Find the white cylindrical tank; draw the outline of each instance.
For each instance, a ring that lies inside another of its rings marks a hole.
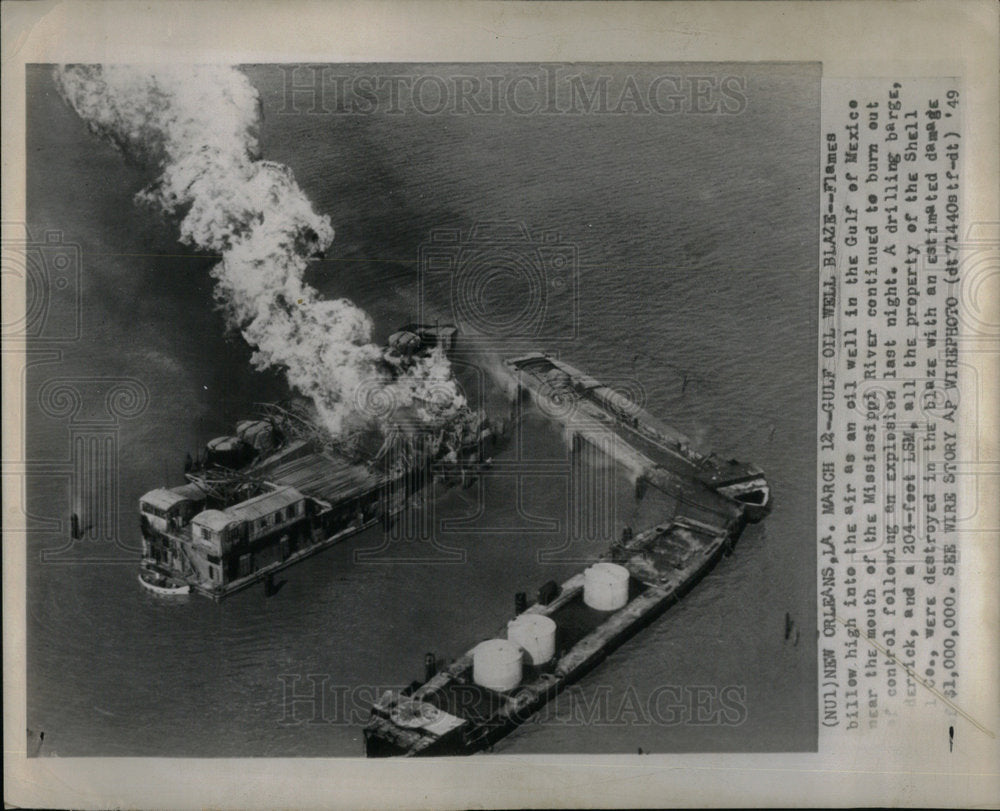
[[[508,691],[520,685],[522,674],[522,650],[518,645],[508,640],[500,639],[493,639],[482,642],[473,649],[473,680],[477,685],[496,691]]]
[[[608,562],[601,561],[591,566],[585,571],[584,580],[584,602],[592,608],[603,611],[617,610],[625,606],[628,601],[629,583],[629,572],[625,567]]]
[[[507,639],[517,644],[527,653],[532,665],[540,665],[551,660],[555,654],[557,624],[549,617],[539,614],[523,613],[507,623]]]

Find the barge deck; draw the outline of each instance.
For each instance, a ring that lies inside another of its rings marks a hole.
[[[652,415],[620,393],[549,353],[532,352],[522,356],[504,359],[502,364],[517,398],[527,393],[534,398],[542,412],[561,425],[568,438],[585,441],[604,452],[612,450],[617,461],[630,470],[638,489],[647,483],[662,490],[667,489],[676,476],[696,479],[711,489],[738,503],[745,509],[748,520],[759,521],[771,509],[771,492],[763,471],[755,465],[724,458],[697,449],[688,437]],[[609,437],[619,440],[610,446]]]
[[[380,471],[371,471],[296,439],[273,454],[232,476],[246,498],[228,498],[205,472],[188,473],[189,484],[146,494],[141,504],[145,565],[189,585],[192,592],[218,601],[239,592],[366,529],[391,518],[405,506],[405,487]]]
[[[475,647],[420,685],[383,695],[373,706],[364,733],[368,757],[448,755],[467,755],[486,749],[517,728],[566,687],[585,675],[628,639],[682,598],[733,545],[746,519],[741,511],[732,507],[728,523],[714,526],[682,517],[613,545],[600,559],[626,567],[629,577],[627,603],[611,613],[592,608],[584,599],[586,572],[577,573],[561,584],[553,600],[536,602],[522,613],[547,617],[555,623],[559,655],[540,665],[525,664],[525,678],[512,690],[495,690],[475,682]]]
[[[452,422],[424,431],[407,422],[386,428],[365,424],[341,437],[331,437],[307,408],[265,404],[259,418],[238,422],[234,435],[211,439],[195,461],[189,454],[185,463],[185,484],[154,489],[141,496],[139,507],[143,546],[142,567],[189,586],[193,592],[218,600],[271,577],[278,572],[380,522],[386,526],[406,507],[410,496],[436,476],[447,482],[465,473],[496,445],[497,437],[484,413],[468,411]],[[388,381],[406,373],[418,359],[440,349],[446,353],[454,348],[457,330],[451,325],[409,324],[389,337],[380,366]]]

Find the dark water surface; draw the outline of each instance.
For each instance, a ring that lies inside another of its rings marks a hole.
[[[260,66],[246,69],[263,100],[262,144],[265,157],[287,164],[318,210],[331,216],[338,235],[326,259],[310,270],[310,280],[327,296],[348,296],[374,316],[379,340],[419,311],[418,254],[432,229],[492,219],[518,219],[533,229],[553,229],[579,253],[578,308],[559,304],[546,314],[546,336],[579,335],[559,348],[567,359],[601,380],[639,381],[648,409],[715,450],[762,465],[773,485],[776,509],[764,523],[748,528],[736,550],[683,601],[560,699],[548,723],[528,724],[496,748],[506,753],[812,750],[816,740],[815,569],[814,534],[818,68],[671,66],[662,72],[747,76],[747,108],[741,115],[433,116],[283,115],[281,71]],[[383,544],[382,530],[366,532],[283,573],[284,587],[270,600],[257,587],[218,604],[196,597],[167,601],[149,596],[136,583],[135,555],[104,541],[75,547],[83,562],[42,562],[40,554],[66,542],[44,519],[66,519],[71,510],[66,476],[32,475],[28,495],[28,725],[46,733],[43,754],[213,756],[360,755],[364,700],[421,675],[424,651],[456,656],[510,618],[514,592],[567,576],[607,541],[580,541],[557,562],[539,561],[538,551],[559,548],[565,531],[538,535],[523,515],[565,516],[565,482],[526,476],[519,510],[513,478],[488,475],[478,487],[445,491],[424,505],[438,517],[470,519],[440,539],[465,554],[464,563],[445,563],[426,542],[393,541],[369,563],[358,563],[354,553]],[[39,388],[54,377],[135,378],[149,389],[149,408],[118,427],[117,539],[126,547],[138,544],[137,497],[157,485],[179,481],[182,457],[253,411],[253,403],[287,395],[281,374],[252,372],[249,347],[226,331],[212,301],[211,260],[177,245],[175,225],[133,205],[132,198],[154,175],[96,139],[59,99],[46,68],[28,77],[28,225],[59,230],[82,249],[82,338],[37,357],[27,377],[28,455],[33,460],[67,460],[71,424],[38,410]],[[745,689],[741,724],[666,723],[627,708],[673,688]],[[623,480],[615,487],[614,528],[656,521],[655,502],[638,505]],[[566,455],[560,436],[540,419],[531,417],[523,428],[531,455],[558,460]],[[606,701],[606,724],[573,724],[575,703]],[[448,296],[434,294],[426,313],[449,318]],[[797,646],[784,639],[786,611],[801,631]],[[417,564],[387,564],[398,554],[428,558]],[[290,702],[296,696],[326,695],[325,703]],[[93,556],[117,555],[119,563],[94,563]]]

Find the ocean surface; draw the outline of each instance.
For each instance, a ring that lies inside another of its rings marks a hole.
[[[533,231],[552,230],[577,256],[571,293],[548,307],[540,336],[586,372],[638,392],[648,410],[715,451],[763,466],[773,487],[775,509],[762,524],[748,526],[735,550],[691,594],[564,695],[539,723],[528,723],[495,748],[508,754],[811,750],[816,746],[815,457],[819,71],[804,65],[644,66],[645,73],[745,77],[746,108],[737,115],[505,115],[290,113],[283,99],[285,73],[270,66],[244,68],[261,95],[263,156],[288,165],[318,211],[329,215],[338,234],[325,259],[311,267],[308,278],[326,297],[348,297],[373,315],[378,341],[421,312],[420,249],[437,227],[467,231],[477,221],[516,220]],[[566,540],[566,480],[525,476],[485,476],[476,486],[426,493],[421,504],[442,527],[435,544],[366,532],[285,571],[277,595],[255,587],[218,604],[195,596],[166,601],[143,592],[136,580],[139,495],[157,486],[181,482],[183,456],[253,412],[255,403],[289,395],[280,372],[254,372],[243,339],[226,331],[207,273],[215,261],[177,244],[176,224],[132,202],[156,172],[96,138],[58,96],[47,67],[27,75],[28,224],[34,234],[55,229],[82,250],[80,340],[32,344],[25,403],[28,459],[52,469],[28,476],[27,715],[29,729],[45,733],[41,756],[359,756],[366,701],[422,675],[424,652],[454,658],[511,617],[515,592],[568,576],[612,539]],[[149,392],[148,407],[115,423],[117,490],[108,507],[116,541],[79,541],[54,559],[42,555],[67,545],[71,498],[65,467],[72,458],[71,430],[87,428],[38,407],[41,388],[54,378],[74,378],[87,397],[100,397],[114,378],[138,380]],[[688,707],[697,687],[711,695],[735,687],[743,708],[734,724],[647,711],[666,690]],[[637,504],[631,486],[617,475],[610,507],[615,534],[628,523],[638,530],[658,521],[655,497]],[[567,453],[557,430],[529,415],[519,444],[532,457],[559,461]],[[446,283],[424,292],[424,316],[454,318]],[[393,73],[469,73],[469,66],[393,66]],[[629,66],[587,66],[592,75],[626,76]],[[484,292],[485,315],[511,305]],[[539,531],[538,517],[559,518],[557,530]],[[370,65],[337,70],[375,73]],[[786,612],[796,631],[786,640]],[[519,68],[493,67],[509,77]]]

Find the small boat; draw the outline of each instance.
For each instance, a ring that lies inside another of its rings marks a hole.
[[[140,570],[138,577],[140,584],[149,591],[155,594],[163,596],[175,596],[190,594],[190,585],[175,578],[170,577],[145,567]]]

